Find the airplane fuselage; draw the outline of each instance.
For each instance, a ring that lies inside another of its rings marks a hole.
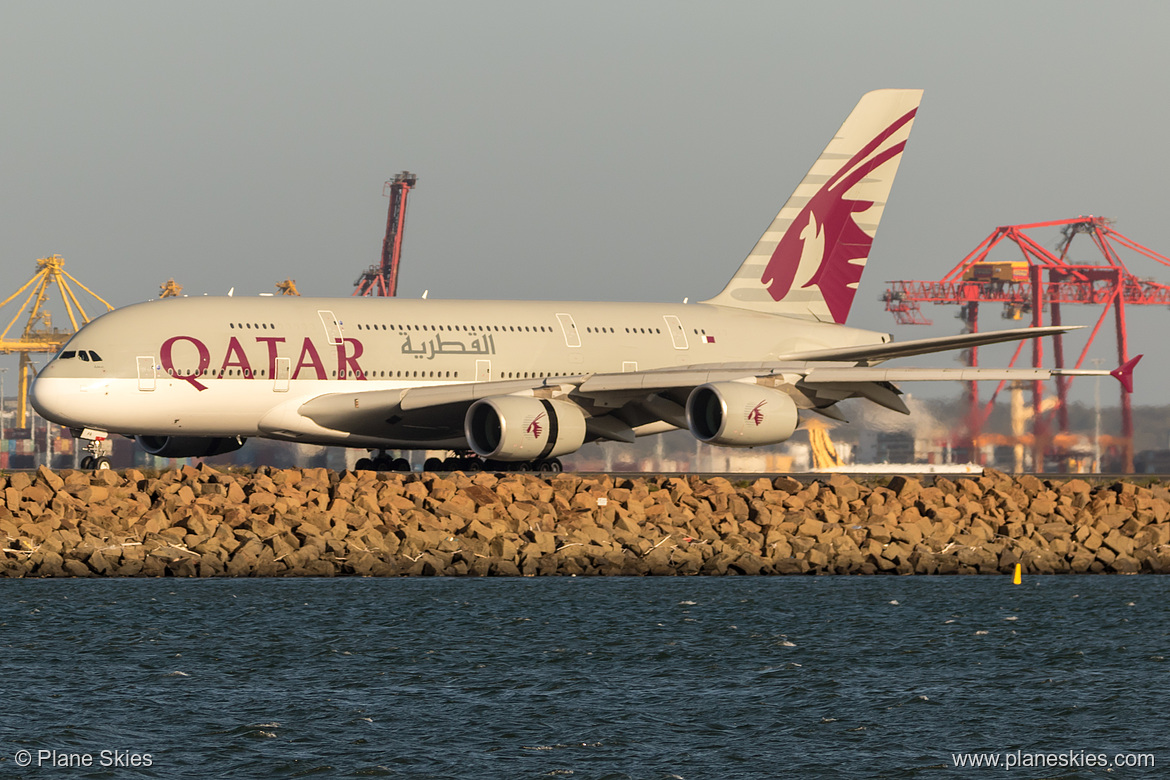
[[[323,395],[450,385],[645,371],[676,367],[773,361],[782,355],[838,346],[884,343],[889,335],[789,317],[705,304],[420,300],[365,298],[298,298],[263,296],[166,299],[128,306],[100,317],[77,334],[38,376],[33,401],[41,414],[63,425],[140,436],[259,436],[318,444],[358,447],[466,447],[460,421],[437,410],[433,421],[417,414],[398,427],[384,414],[362,432],[333,430],[305,417],[297,410]]]

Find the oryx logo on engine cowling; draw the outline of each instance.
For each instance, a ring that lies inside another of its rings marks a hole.
[[[526,428],[526,433],[530,434],[533,438],[539,440],[545,428],[540,421],[547,415],[543,412],[532,419]]]
[[[763,423],[764,417],[763,408],[768,401],[764,400],[759,402],[749,410],[745,408],[745,419],[751,422],[758,427]]]

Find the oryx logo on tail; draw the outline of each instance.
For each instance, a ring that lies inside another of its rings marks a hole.
[[[917,109],[913,109],[899,118],[869,142],[832,176],[806,204],[779,242],[761,278],[773,300],[782,301],[792,288],[799,272],[808,279],[800,285],[803,289],[816,284],[835,322],[844,323],[851,306],[873,238],[858,226],[853,214],[869,210],[875,202],[846,197],[848,192],[874,170],[902,153],[905,146],[904,140],[882,149],[886,140],[914,118]]]
[[[922,98],[922,90],[877,90],[863,96],[786,201],[721,293],[704,302],[828,323],[845,324]]]

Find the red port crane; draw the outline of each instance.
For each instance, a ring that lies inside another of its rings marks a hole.
[[[1111,309],[1114,316],[1119,366],[1129,360],[1125,309],[1130,305],[1170,305],[1170,286],[1135,276],[1120,258],[1119,246],[1170,267],[1170,259],[1114,231],[1111,220],[1091,215],[1072,219],[999,227],[939,281],[891,281],[882,299],[899,324],[932,324],[921,312],[921,303],[961,305],[959,316],[968,332],[977,332],[980,303],[1001,303],[1004,317],[1018,320],[1029,314],[1033,326],[1045,325],[1043,314],[1047,307],[1051,325],[1061,325],[1063,304],[1095,304],[1104,307],[1073,367],[1080,368]],[[1051,440],[1042,410],[1041,382],[1032,382],[1034,463],[1043,464],[1044,442]],[[991,407],[1005,383],[1001,382],[986,407],[981,407],[976,382],[970,383],[967,436],[973,444]],[[1133,424],[1130,397],[1123,387],[1121,401],[1123,453],[1121,466],[1127,474],[1133,472]],[[1068,253],[1074,237],[1086,234],[1103,257],[1102,264],[1071,263]],[[1068,432],[1067,392],[1071,377],[1058,376],[1056,415],[1061,433]],[[1062,237],[1055,253],[1047,250],[1028,234],[1028,230],[1059,227]],[[1023,260],[996,262],[987,260],[990,252],[1005,240],[1017,245]],[[1053,338],[1054,366],[1065,368],[1064,339],[1058,335]],[[1032,366],[1042,367],[1043,339],[1032,339]],[[978,365],[977,349],[970,349],[968,365]],[[1021,342],[1010,362],[1014,366],[1026,342]]]
[[[410,191],[417,185],[417,175],[404,171],[385,183],[383,194],[389,193],[390,201],[388,211],[387,223],[380,264],[369,267],[355,282],[353,296],[379,296],[392,297],[396,295],[398,274],[406,212],[407,199]]]

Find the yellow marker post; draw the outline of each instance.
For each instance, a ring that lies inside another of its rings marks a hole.
[[[1013,584],[1017,585],[1021,584],[1022,580],[1022,564],[1016,562],[1013,577]]]

